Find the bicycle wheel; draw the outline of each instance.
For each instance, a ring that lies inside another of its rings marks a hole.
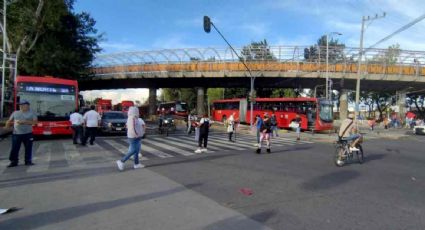
[[[362,147],[359,143],[357,146],[357,149],[358,147],[359,151],[357,151],[357,157],[359,164],[362,164],[364,161],[364,155]]]
[[[336,146],[336,147],[334,159],[334,162],[336,166],[340,167],[344,165],[344,161],[341,156],[343,156],[345,151],[344,147],[340,145]]]

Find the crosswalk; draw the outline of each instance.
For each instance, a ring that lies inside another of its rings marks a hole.
[[[125,137],[104,137],[96,139],[95,144],[84,147],[79,145],[75,145],[69,140],[54,140],[36,141],[33,148],[34,152],[33,159],[36,165],[27,168],[26,172],[42,172],[57,168],[83,168],[95,163],[109,163],[120,158],[126,154],[128,150],[128,143]],[[142,141],[141,153],[139,155],[139,159],[144,162],[152,160],[156,160],[176,158],[189,158],[200,154],[195,154],[194,151],[197,147],[197,141],[194,140],[194,136],[178,135],[165,137],[152,135]],[[254,145],[256,141],[255,136],[241,134],[237,136],[236,142],[228,142],[226,134],[211,134],[208,139],[208,153],[214,154],[214,152],[254,150]],[[290,146],[300,144],[310,144],[314,142],[306,141],[297,141],[292,138],[277,137],[272,140],[272,149],[284,146]],[[9,162],[5,157],[0,162],[0,170],[6,166]],[[23,155],[23,150],[22,148],[20,158],[22,163]]]

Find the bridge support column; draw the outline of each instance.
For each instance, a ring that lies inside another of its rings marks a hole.
[[[148,98],[149,106],[149,115],[155,115],[156,113],[157,97],[156,93],[157,89],[155,88],[150,88],[149,91],[149,100]]]
[[[198,117],[199,116],[203,116],[205,113],[205,109],[204,107],[205,103],[204,99],[205,100],[204,88],[200,87],[198,88],[197,89],[197,109],[196,109]]]
[[[339,110],[339,119],[342,120],[347,118],[348,114],[348,90],[345,89],[341,89],[340,91],[341,97],[340,95]]]
[[[399,116],[402,120],[403,122],[405,118],[406,108],[406,92],[404,91],[398,91],[397,94],[397,103],[399,110]]]

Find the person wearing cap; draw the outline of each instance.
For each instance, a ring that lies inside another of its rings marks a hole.
[[[26,100],[20,100],[19,106],[19,110],[13,112],[9,118],[6,123],[6,129],[13,125],[12,146],[9,159],[11,163],[6,167],[14,167],[18,166],[19,160],[19,152],[22,142],[25,147],[25,165],[29,166],[34,165],[32,161],[32,149],[33,141],[32,126],[37,124],[37,115],[30,110],[30,103]]]
[[[341,123],[341,126],[339,132],[339,137],[344,139],[345,140],[351,141],[350,146],[350,151],[358,151],[360,150],[356,147],[357,143],[361,140],[361,135],[357,133],[358,129],[357,123],[354,119],[354,114],[349,114],[347,118]]]

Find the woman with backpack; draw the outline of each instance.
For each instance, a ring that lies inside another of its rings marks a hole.
[[[263,123],[260,129],[260,139],[258,147],[256,151],[257,155],[261,153],[262,141],[265,140],[266,142],[267,149],[267,153],[271,153],[270,146],[271,142],[270,144],[271,126],[271,120],[268,115],[267,112],[264,116]]]
[[[125,163],[130,157],[134,156],[134,169],[142,168],[146,167],[139,163],[139,154],[141,147],[141,140],[145,133],[145,124],[143,120],[139,116],[139,111],[137,107],[131,105],[128,112],[128,117],[126,125],[127,127],[127,135],[129,143],[129,148],[127,154],[120,160],[116,161],[117,166],[120,171],[123,171]]]

